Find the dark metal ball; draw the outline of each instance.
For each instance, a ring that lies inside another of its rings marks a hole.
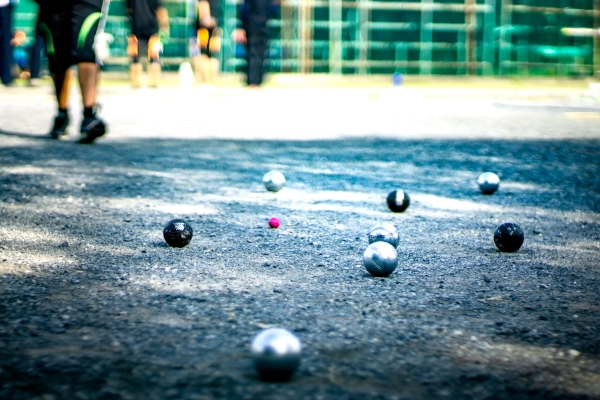
[[[387,204],[391,211],[396,212],[404,212],[408,207],[410,203],[410,198],[407,192],[403,190],[399,189],[398,190],[394,190],[388,194],[387,199]]]
[[[363,254],[363,264],[369,273],[370,273],[374,276],[383,277],[390,275],[396,268],[398,263],[396,249],[390,244],[386,242],[376,242],[369,245]]]
[[[400,240],[399,235],[396,229],[392,224],[388,223],[384,223],[373,226],[369,232],[368,236],[369,244],[381,241],[386,242],[397,248]]]
[[[496,230],[494,234],[494,242],[498,249],[503,252],[514,252],[520,249],[524,241],[524,233],[520,226],[511,222],[507,222],[500,225]]]
[[[495,173],[490,172],[486,172],[481,174],[478,178],[477,182],[483,194],[491,194],[495,192],[499,187],[500,179]]]
[[[281,328],[269,328],[259,333],[254,339],[252,343],[251,348],[255,366],[261,378],[265,380],[278,381],[288,380],[297,369],[300,363],[301,349],[301,344],[299,339],[289,331]]]
[[[164,239],[170,246],[175,247],[181,248],[186,246],[192,240],[193,234],[193,229],[187,222],[182,219],[173,219],[166,225],[163,231]]]

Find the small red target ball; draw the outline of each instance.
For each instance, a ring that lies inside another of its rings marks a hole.
[[[271,217],[273,218],[269,219],[269,226],[272,228],[278,228],[280,225],[280,220],[276,217]]]

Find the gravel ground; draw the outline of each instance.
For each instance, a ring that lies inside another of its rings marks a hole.
[[[600,399],[600,103],[581,88],[554,90],[417,89],[341,89],[293,88],[185,90],[174,88],[132,91],[123,85],[108,85],[103,91],[104,114],[112,131],[93,146],[75,144],[75,136],[60,142],[42,139],[54,110],[48,86],[0,90],[0,399],[206,399],[210,398],[413,399]],[[296,333],[304,345],[301,367],[289,383],[262,383],[251,365],[249,343],[262,328],[282,326]],[[370,226],[389,221],[400,230],[399,268],[388,278],[372,278],[361,264]],[[509,255],[497,251],[491,239],[496,226],[508,220],[519,224],[526,233],[521,251]],[[193,242],[183,249],[169,248],[162,238],[162,226],[175,217],[185,218],[194,228]],[[388,192],[400,186],[411,194],[412,204],[403,214],[391,214],[384,201]],[[482,196],[475,182],[481,171],[496,171],[502,180],[498,193]],[[289,179],[284,190],[268,193],[260,183],[263,173],[277,168]],[[269,229],[267,222],[272,215],[281,218],[281,228]]]

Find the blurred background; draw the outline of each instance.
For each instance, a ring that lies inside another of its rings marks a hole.
[[[583,77],[600,76],[600,0],[423,0],[419,1],[369,0],[346,1],[336,0],[281,0],[273,4],[269,26],[268,73],[323,73],[353,75],[401,74],[467,76],[562,76]],[[194,34],[195,0],[164,0],[170,16],[171,39],[165,44],[163,58],[164,70],[175,70],[190,57],[190,39]],[[102,69],[108,71],[127,71],[130,62],[126,55],[127,36],[130,31],[129,21],[125,13],[125,0],[112,0],[106,30],[112,36],[109,45],[109,55]],[[224,32],[221,56],[221,68],[224,73],[238,73],[245,67],[244,47],[234,42],[230,36],[238,23],[237,0],[223,0],[224,20],[222,24]],[[33,0],[21,0],[14,15],[14,28],[25,31],[29,39],[33,40],[37,6]]]

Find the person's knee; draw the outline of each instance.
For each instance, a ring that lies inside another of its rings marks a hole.
[[[126,52],[129,57],[133,60],[131,61],[135,63],[139,62],[139,57],[138,40],[136,36],[132,34],[128,37],[127,42],[127,48]]]
[[[198,37],[199,49],[200,53],[209,57],[218,57],[220,53],[221,47],[221,37],[222,29],[216,27],[211,28],[200,28],[198,31]]]
[[[152,35],[149,40],[148,43],[148,59],[152,62],[158,62],[158,61],[163,50],[163,45],[158,35]]]
[[[200,53],[204,55],[208,55],[208,49],[210,38],[210,33],[209,29],[202,27],[198,29],[197,34],[197,41]]]
[[[219,57],[221,49],[221,40],[222,30],[219,28],[214,28],[211,34],[208,49],[208,57],[215,58]]]

